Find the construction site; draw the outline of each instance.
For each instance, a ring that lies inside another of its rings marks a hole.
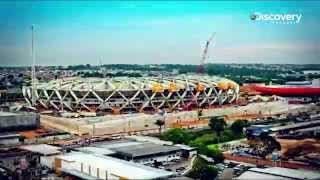
[[[197,109],[189,111],[166,113],[159,113],[149,114],[141,113],[117,115],[108,115],[96,117],[61,117],[49,115],[41,114],[41,123],[43,126],[62,130],[74,134],[82,135],[87,134],[95,136],[99,135],[144,134],[144,135],[158,133],[159,127],[156,123],[157,119],[165,122],[162,128],[164,130],[167,128],[196,128],[207,127],[210,118],[214,116],[224,116],[228,124],[236,120],[243,119],[251,121],[257,121],[257,119],[265,119],[269,117],[282,115],[284,117],[289,113],[294,113],[308,111],[313,108],[313,106],[297,105],[289,105],[284,101],[276,101],[274,102],[268,102],[252,103],[245,106],[225,106],[218,108],[202,109],[201,117]]]
[[[89,78],[85,79],[77,78],[59,79],[45,83],[37,83],[34,90],[30,87],[24,87],[22,92],[27,102],[32,106],[32,101],[36,102],[34,105],[40,112],[46,110],[61,111],[78,112],[85,111],[94,113],[98,112],[103,113],[110,113],[117,114],[137,112],[157,112],[162,109],[167,111],[182,110],[187,110],[196,107],[208,107],[218,104],[220,105],[234,102],[238,98],[239,92],[239,85],[232,81],[224,78],[199,75],[182,75],[175,77],[168,77],[158,78],[154,77],[142,78]]]
[[[216,35],[214,31],[206,41],[198,65],[172,65],[170,71],[165,69],[169,65],[151,64],[141,66],[116,64],[109,69],[99,61],[99,66],[84,64],[76,66],[49,66],[37,67],[35,51],[35,26],[31,25],[32,41],[31,47],[32,61],[31,71],[27,67],[25,72],[16,69],[13,76],[9,70],[3,70],[4,77],[0,85],[6,88],[0,91],[0,179],[36,179],[41,176],[50,178],[76,179],[188,179],[193,170],[199,168],[194,164],[197,159],[204,159],[206,170],[199,170],[198,175],[211,170],[215,179],[222,177],[225,170],[232,169],[231,177],[221,179],[251,179],[257,177],[268,179],[320,179],[320,108],[319,104],[320,80],[309,76],[304,77],[306,81],[295,81],[272,85],[272,80],[285,81],[297,73],[286,66],[254,64],[252,70],[244,65],[234,64],[226,65],[206,64],[209,48]],[[231,68],[230,73],[215,67]],[[268,72],[284,73],[269,76]],[[263,71],[261,78],[254,73]],[[268,83],[258,83],[264,79],[268,79]],[[306,68],[295,67],[300,70]],[[148,73],[152,69],[157,71]],[[196,179],[209,179],[201,177]]]

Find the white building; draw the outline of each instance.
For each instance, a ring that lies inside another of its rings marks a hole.
[[[285,180],[294,179],[298,180],[313,179],[320,179],[320,174],[319,172],[311,171],[306,170],[292,169],[277,167],[272,167],[268,168],[252,168],[247,171],[243,173],[238,177],[236,179],[240,180],[259,179],[278,180]]]
[[[36,144],[34,145],[28,145],[20,146],[19,149],[25,150],[36,153],[40,155],[40,164],[43,166],[45,166],[51,169],[54,167],[54,158],[58,155],[62,154],[62,149],[59,147],[54,146],[45,144]]]
[[[65,155],[59,156],[55,158],[55,169],[62,173],[67,174],[78,177],[84,177],[92,179],[165,179],[173,175],[173,173],[166,171],[126,161],[106,156],[90,154],[79,152],[74,152]]]

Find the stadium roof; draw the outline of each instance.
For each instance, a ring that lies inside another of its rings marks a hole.
[[[98,91],[111,91],[119,89],[124,90],[151,89],[155,83],[159,83],[165,88],[163,89],[168,89],[171,82],[174,82],[178,89],[183,89],[188,87],[186,86],[191,86],[196,87],[199,82],[206,86],[216,86],[218,82],[223,81],[232,81],[227,79],[219,77],[213,76],[186,75],[182,75],[174,77],[165,77],[161,78],[155,77],[141,77],[137,78],[129,77],[104,78],[84,78],[74,77],[62,79],[58,79],[45,83],[41,83],[37,84],[37,89],[53,89],[68,90],[87,91],[91,89]]]

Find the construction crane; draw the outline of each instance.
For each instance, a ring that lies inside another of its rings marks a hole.
[[[214,37],[216,33],[214,32],[209,38],[206,42],[204,50],[202,56],[200,64],[199,64],[197,72],[200,74],[203,74],[204,72],[204,65],[206,58],[207,60],[208,49],[210,44]],[[194,94],[191,100],[188,104],[185,105],[184,109],[188,109],[189,110],[192,105],[197,105],[198,107],[197,98]],[[201,85],[200,81],[197,85],[197,92],[198,91],[202,91],[203,87]],[[202,88],[198,88],[199,87],[201,87]]]
[[[210,44],[214,37],[215,37],[216,33],[215,32],[213,33],[212,34],[206,42],[206,43],[202,56],[201,61],[198,67],[198,71],[197,72],[201,74],[204,73],[204,65],[206,58],[207,60],[208,54],[208,48]]]
[[[208,57],[208,49],[210,44],[214,37],[215,37],[216,33],[214,32],[209,38],[206,42],[206,44],[203,51],[201,61],[198,67],[197,73],[198,72],[199,74],[203,74],[204,72],[204,63],[205,61]],[[195,96],[193,96],[190,102],[184,106],[184,109],[188,109],[189,110],[192,105],[197,105],[198,109],[199,108],[197,102],[197,97]],[[203,91],[198,88],[199,87],[201,87],[200,81],[197,85],[197,91]]]
[[[35,65],[36,67],[35,51],[34,42],[35,44],[34,39],[35,38],[34,31],[34,25],[31,26],[32,36],[32,48],[31,46],[32,59],[33,63],[32,61],[31,75],[32,93],[32,107],[35,107],[36,105],[36,72],[35,72],[36,70]]]

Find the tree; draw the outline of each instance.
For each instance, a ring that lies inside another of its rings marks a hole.
[[[206,180],[215,179],[218,173],[217,169],[213,166],[208,164],[208,163],[205,159],[200,156],[197,156],[193,163],[192,168],[192,170],[188,174],[187,176],[194,179]]]
[[[242,134],[243,130],[243,128],[247,126],[247,123],[243,120],[237,120],[231,124],[230,129],[234,132],[232,133],[238,134]]]
[[[226,122],[225,122],[223,117],[212,117],[209,122],[209,126],[215,133],[216,131],[216,133],[218,137],[218,143],[220,138],[221,132],[223,132],[226,125],[227,125]]]
[[[200,119],[200,118],[203,114],[203,110],[202,109],[198,109],[197,113],[198,119],[199,121]]]
[[[172,128],[174,129],[170,129],[162,134],[161,137],[162,140],[172,141],[175,144],[188,144],[189,142],[192,138],[192,134],[183,129],[179,128]]]
[[[207,148],[208,149],[207,152],[207,156],[212,158],[212,160],[213,158],[215,163],[220,163],[224,161],[224,157],[222,152],[217,144],[211,144],[213,145],[208,145]]]
[[[155,123],[158,127],[159,125],[159,133],[161,133],[162,127],[163,126],[165,125],[165,121],[163,120],[158,119],[158,121],[157,119]]]

